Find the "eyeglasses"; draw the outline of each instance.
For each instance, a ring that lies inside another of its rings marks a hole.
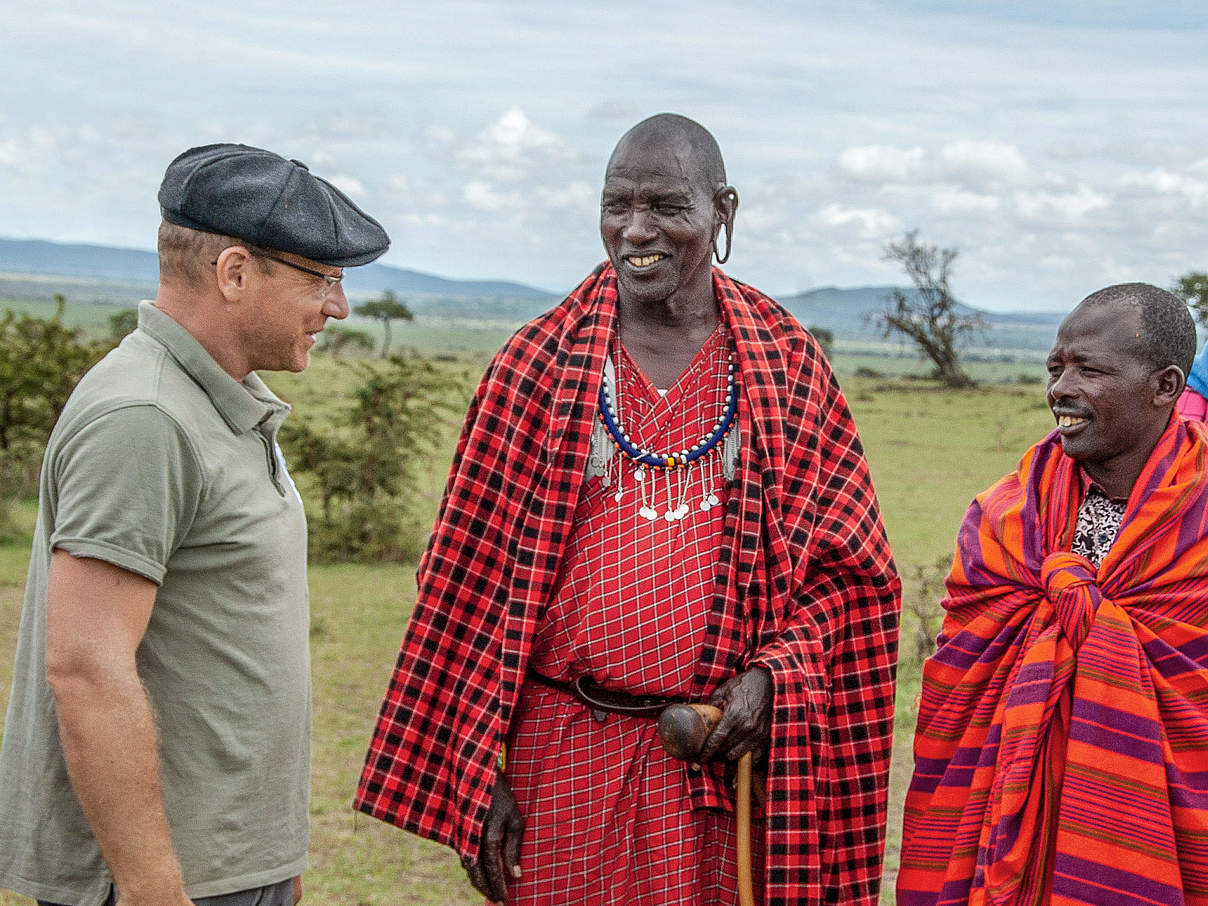
[[[342,282],[343,274],[336,276],[323,273],[291,262],[280,257],[257,251],[252,251],[254,255],[286,266],[309,275],[322,278],[324,282],[324,286],[320,295],[325,299]],[[215,260],[211,262],[211,266],[215,266],[219,263]]]
[[[323,292],[324,297],[329,294],[342,282],[343,275],[333,276],[296,264],[279,257],[263,253],[255,253],[260,257],[286,266],[301,272],[323,279],[325,284]]]

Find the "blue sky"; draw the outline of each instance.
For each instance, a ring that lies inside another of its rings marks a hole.
[[[350,193],[393,237],[386,263],[458,278],[502,278],[564,291],[604,257],[596,228],[603,163],[619,135],[643,116],[667,110],[693,116],[717,136],[741,199],[730,273],[773,294],[900,281],[900,273],[880,256],[885,243],[916,227],[923,239],[960,248],[952,285],[965,302],[993,309],[1066,309],[1095,288],[1128,279],[1167,284],[1179,273],[1208,266],[1208,12],[1199,3],[927,2],[695,2],[584,4],[537,2],[231,2],[179,5],[101,0],[90,5],[7,0],[0,11],[0,45],[8,74],[0,90],[0,236],[152,248],[158,216],[154,195],[166,164],[186,146],[238,140],[300,159]]]

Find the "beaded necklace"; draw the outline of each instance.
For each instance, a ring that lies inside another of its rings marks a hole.
[[[734,420],[737,408],[737,389],[734,374],[733,356],[731,352],[727,361],[727,397],[722,417],[714,424],[712,431],[703,435],[698,442],[688,449],[670,453],[658,453],[636,446],[621,426],[620,419],[613,402],[613,392],[607,372],[601,387],[599,399],[599,417],[607,429],[617,449],[635,462],[648,469],[668,469],[683,468],[710,452],[728,433]]]
[[[700,460],[716,450],[722,453],[725,477],[732,477],[739,450],[737,418],[738,390],[732,349],[726,359],[726,394],[720,417],[696,443],[685,449],[665,453],[647,449],[634,443],[624,428],[620,414],[615,368],[611,356],[607,360],[598,402],[598,418],[593,434],[593,452],[588,474],[601,475],[605,489],[612,484],[614,455],[619,453],[634,466],[633,475],[640,498],[639,515],[651,522],[660,515],[655,507],[657,477],[663,476],[667,492],[667,505],[662,517],[669,523],[685,518],[690,510],[687,501],[695,469]],[[714,489],[705,488],[702,476],[700,510],[705,512],[721,503]],[[619,504],[625,495],[622,485],[623,470],[617,469],[617,490],[612,499]]]

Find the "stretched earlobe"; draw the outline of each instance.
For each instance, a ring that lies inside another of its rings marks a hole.
[[[718,264],[724,264],[730,257],[732,242],[733,222],[738,203],[738,193],[732,186],[723,186],[715,193],[713,201],[715,213],[720,223],[714,234],[712,241],[712,249]],[[726,235],[725,250],[724,254],[719,251],[717,241],[723,228]]]
[[[720,229],[725,230],[726,240],[725,254],[719,253],[717,242],[720,231],[715,235],[712,241],[712,250],[718,264],[724,264],[728,260],[731,251],[732,237],[731,228],[729,222],[723,221]]]

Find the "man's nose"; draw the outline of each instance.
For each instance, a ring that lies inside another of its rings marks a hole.
[[[340,320],[345,319],[350,313],[350,306],[342,282],[333,288],[324,301],[323,311],[330,317]]]
[[[623,232],[624,239],[635,244],[640,244],[654,239],[656,234],[651,221],[651,214],[648,210],[636,209],[631,212]]]
[[[1069,398],[1077,395],[1077,383],[1073,376],[1069,370],[1064,370],[1049,385],[1048,390],[1048,394],[1051,400],[1056,400]]]

